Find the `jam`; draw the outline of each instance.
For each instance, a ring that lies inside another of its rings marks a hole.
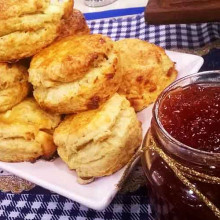
[[[163,100],[160,106],[159,115],[160,120],[163,126],[168,133],[173,137],[179,141],[193,148],[204,151],[220,153],[220,87],[214,86],[210,86],[208,87],[202,84],[193,84],[182,88],[178,88],[170,92]]]
[[[172,169],[169,166],[158,154],[153,151],[147,151],[144,160],[142,157],[142,162],[144,166],[144,171],[147,178],[147,183],[148,193],[150,197],[150,201],[153,209],[156,214],[156,220],[162,220],[218,220],[219,219],[201,199],[174,174]],[[204,183],[199,181],[191,180],[191,181],[203,194],[207,196],[210,201],[217,207],[220,208],[220,185],[216,184]],[[148,163],[150,164],[150,168],[148,168],[145,159],[148,158]]]
[[[147,186],[152,207],[156,215],[155,219],[160,220],[220,220],[220,151],[219,147],[220,131],[220,71],[215,72],[207,72],[195,74],[179,80],[175,82],[162,93],[157,100],[154,106],[151,127],[148,132],[143,143],[144,153],[142,157],[142,163],[146,179]]]

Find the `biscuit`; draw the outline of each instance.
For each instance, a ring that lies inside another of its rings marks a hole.
[[[23,100],[28,94],[29,88],[28,77],[28,73],[26,68],[22,65],[17,63],[17,64],[0,63],[0,112],[2,112],[6,111]]]
[[[128,163],[141,143],[142,135],[141,124],[138,120],[134,110],[130,105],[129,101],[123,96],[116,93],[105,103],[97,109],[79,113],[74,115],[67,116],[64,120],[56,129],[54,133],[54,141],[58,148],[58,153],[62,160],[72,169],[76,170],[78,176],[85,179],[110,175],[120,169]]]
[[[27,98],[19,104],[14,107],[6,112],[0,114],[0,161],[13,162],[29,161],[33,161],[40,157],[48,159],[53,155],[56,150],[56,147],[53,141],[53,136],[52,138],[53,131],[58,125],[60,121],[60,116],[56,115],[52,115],[43,111],[36,102],[33,98]]]
[[[73,12],[71,16],[70,16],[66,19],[62,19],[61,24],[60,33],[57,39],[55,40],[58,40],[68,36],[75,35],[82,35],[89,34],[90,32],[90,30],[86,22],[85,18],[81,12],[79,10],[73,9]]]
[[[115,46],[120,56],[120,68],[123,80],[121,85],[118,91],[119,94],[124,94],[136,111],[139,111],[146,107],[155,101],[157,97],[162,91],[166,87],[176,79],[177,73],[173,62],[169,58],[161,47],[155,45],[138,39],[126,39],[115,42]]]
[[[33,57],[29,70],[29,81],[34,85],[34,96],[41,107],[52,112],[67,114],[97,108],[117,91],[121,82],[121,75],[118,69],[118,58],[113,46],[113,42],[107,37],[98,34],[94,35],[70,36],[52,44]]]
[[[61,20],[69,16],[72,12],[73,0],[66,0],[62,2],[56,1],[51,1],[43,0],[45,1],[29,0],[15,1],[13,5],[11,0],[7,3],[2,3],[4,7],[7,7],[8,15],[4,13],[0,17],[0,61],[2,62],[18,60],[22,58],[33,56],[35,54],[43,48],[50,44],[55,38],[59,36],[60,30]]]

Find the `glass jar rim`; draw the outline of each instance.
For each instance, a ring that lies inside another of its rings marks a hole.
[[[189,150],[194,153],[198,154],[202,156],[204,155],[209,157],[220,158],[220,153],[217,153],[200,150],[193,148],[185,144],[184,144],[176,139],[167,132],[163,126],[158,116],[159,107],[161,102],[168,92],[175,88],[176,85],[190,78],[200,76],[200,75],[203,76],[209,74],[219,74],[220,77],[220,70],[214,70],[212,71],[207,71],[190,74],[186,76],[176,80],[163,90],[161,94],[158,97],[154,105],[152,114],[158,127],[159,127],[163,135],[171,142],[178,145],[180,147],[185,150]],[[187,84],[190,85],[191,83]]]

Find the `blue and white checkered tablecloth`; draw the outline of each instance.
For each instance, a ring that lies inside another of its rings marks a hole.
[[[56,194],[50,193],[49,191],[44,193],[34,194],[30,192],[19,194],[1,193],[0,196],[1,205],[0,206],[0,220],[9,219],[23,220],[25,219],[32,220],[30,219],[55,220],[100,220],[104,219],[109,220],[123,219],[127,220],[131,219],[140,220],[153,220],[151,211],[146,193],[143,195],[119,195],[115,198],[110,206],[101,212],[95,211],[63,197]]]
[[[36,220],[40,219],[49,220],[83,220],[87,219],[100,220],[104,219],[113,220],[123,219],[127,220],[131,219],[136,220],[153,220],[153,214],[150,207],[147,195],[147,190],[145,186],[133,193],[121,194],[119,193],[112,202],[108,208],[100,212],[89,209],[75,202],[65,198],[59,195],[44,189],[36,185],[33,189],[16,194],[9,192],[0,192],[0,220],[12,219],[21,220]],[[89,20],[88,23],[93,33],[101,33],[109,36],[115,40],[126,38],[138,38],[149,41],[168,49],[173,48],[197,48],[220,38],[220,23],[197,24],[185,25],[165,25],[155,26],[145,24],[143,14],[138,14],[127,17],[113,18],[98,20]],[[206,59],[202,70],[215,69],[220,69],[220,63],[218,57],[220,57],[220,50],[212,50],[210,54],[204,57]],[[1,176],[3,173],[6,178],[11,175],[3,172],[0,176],[0,181],[2,181]],[[11,184],[16,186],[13,179],[11,182],[6,182],[6,186]],[[33,188],[30,184],[28,187]]]
[[[116,18],[112,18],[97,20],[89,20],[88,23],[93,34],[94,33],[99,33],[110,36],[114,40],[119,40],[125,38],[137,38],[151,42],[160,46],[167,49],[174,48],[187,48],[192,49],[204,46],[206,44],[216,40],[220,38],[220,23],[218,22],[213,23],[191,24],[181,24],[159,25],[150,25],[146,24],[144,18],[144,13],[136,15],[126,17]]]

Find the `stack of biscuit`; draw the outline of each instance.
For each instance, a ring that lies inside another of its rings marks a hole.
[[[73,0],[64,0],[64,2],[44,0],[0,0],[0,98],[0,160],[8,162],[33,161],[41,157],[49,159],[53,156],[57,149],[53,139],[53,132],[60,122],[61,116],[56,113],[54,114],[48,113],[42,109],[31,95],[31,86],[28,81],[28,68],[31,57],[55,41],[65,36],[89,33],[89,29],[82,14],[78,11],[73,9]],[[71,31],[65,31],[72,25]],[[76,23],[72,22],[74,18],[78,21]]]
[[[0,79],[0,132],[0,160],[12,162],[19,161],[33,161],[39,158],[51,158],[56,151],[62,160],[67,164],[69,168],[76,171],[79,183],[88,183],[98,177],[109,175],[119,170],[129,162],[141,144],[142,138],[141,124],[138,120],[135,111],[140,111],[154,101],[159,93],[170,83],[175,79],[177,73],[174,67],[174,63],[168,58],[163,49],[149,43],[135,39],[130,39],[114,42],[108,37],[98,34],[91,34],[83,16],[80,12],[72,8],[73,4],[71,0],[58,1],[40,0],[7,1],[0,0],[1,4],[7,9],[0,16],[0,63],[1,74]],[[27,67],[19,59],[31,57]]]
[[[115,49],[114,42],[109,38],[105,36],[97,34],[89,35],[69,36],[54,43],[34,56],[31,62],[29,70],[29,80],[32,84],[34,88],[33,94],[40,107],[50,112],[62,114],[68,114],[60,125],[55,129],[54,136],[54,141],[58,148],[58,153],[62,160],[72,169],[76,170],[78,177],[79,183],[87,183],[95,178],[112,174],[128,163],[141,143],[141,127],[134,110],[126,98],[116,93],[121,85],[122,75],[120,70],[118,54]]]

